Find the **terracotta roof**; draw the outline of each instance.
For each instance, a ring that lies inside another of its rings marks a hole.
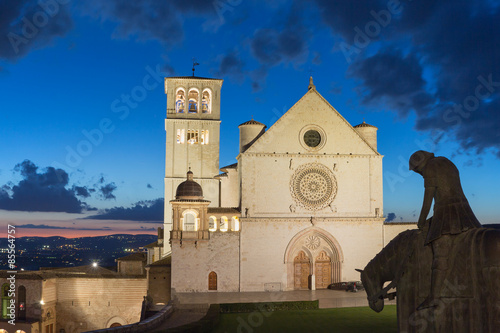
[[[175,200],[170,200],[170,202],[210,202],[209,200],[201,199],[173,199]]]
[[[228,176],[227,172],[224,172],[219,174],[213,177],[216,179],[221,179],[223,177],[228,177]]]
[[[225,166],[219,169],[222,171],[226,171],[226,169],[237,169],[238,163],[233,163],[233,164]]]
[[[43,280],[43,277],[41,276],[39,271],[18,271],[16,274],[16,278],[30,280]],[[11,273],[7,273],[7,271],[5,270],[0,270],[0,278],[6,278],[11,276]]]
[[[158,241],[156,241],[147,245],[143,246],[145,248],[151,248],[158,247]]]
[[[119,258],[115,259],[117,260],[124,261],[146,261],[146,254],[142,252],[138,253],[133,253],[129,255]]]
[[[240,212],[239,208],[235,207],[208,207],[208,213],[217,214],[217,213],[240,214]]]
[[[95,267],[92,265],[85,265],[81,266],[62,268],[41,268],[40,273],[44,275],[44,273],[53,274],[58,276],[65,275],[90,275],[109,276],[113,276],[118,275],[117,273],[108,269],[104,268],[100,266]]]
[[[361,124],[354,126],[354,128],[366,127],[370,127],[378,129],[377,128],[377,127],[366,123],[364,120]]]
[[[170,266],[171,264],[171,255],[169,255],[164,258],[154,262],[148,266]]]
[[[266,127],[268,127],[264,124],[259,122],[252,119],[239,125],[238,127],[245,125],[260,125]]]
[[[221,79],[211,78],[195,76],[174,76],[172,77],[167,77],[167,79],[193,79],[210,80],[223,80]]]

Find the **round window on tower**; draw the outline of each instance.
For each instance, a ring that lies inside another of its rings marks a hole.
[[[325,145],[326,141],[326,134],[323,129],[316,125],[308,125],[301,129],[299,136],[299,139],[303,147],[310,151],[317,151],[321,149]]]

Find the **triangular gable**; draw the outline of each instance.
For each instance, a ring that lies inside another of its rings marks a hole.
[[[300,140],[301,131],[309,125],[316,126],[324,130],[326,137],[325,145],[320,149],[312,153],[323,154],[372,154],[379,155],[358,133],[333,106],[332,106],[315,89],[311,89],[298,101],[280,118],[258,139],[247,149],[245,153],[310,153],[312,152],[304,147]]]

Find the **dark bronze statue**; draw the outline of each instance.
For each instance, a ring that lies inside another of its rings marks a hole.
[[[499,332],[500,322],[500,231],[482,228],[469,205],[461,187],[458,170],[452,162],[443,157],[436,157],[430,152],[418,151],[410,157],[410,169],[422,175],[424,179],[425,191],[423,204],[418,223],[419,229],[402,232],[387,245],[361,272],[361,278],[366,289],[370,307],[379,313],[384,307],[384,298],[393,298],[397,295],[398,326],[400,332]],[[433,200],[434,204],[434,216],[427,219]],[[383,285],[390,280],[389,286]],[[391,292],[395,287],[397,292]]]

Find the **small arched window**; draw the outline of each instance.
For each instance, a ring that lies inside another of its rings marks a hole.
[[[209,130],[201,130],[201,135],[200,140],[201,138],[200,143],[203,145],[207,145],[209,142]]]
[[[195,212],[191,211],[187,211],[183,213],[182,230],[185,231],[197,231],[198,229],[198,220],[197,215]]]
[[[214,232],[217,230],[217,220],[215,216],[210,216],[209,221],[209,231]]]
[[[198,106],[199,94],[197,90],[195,89],[191,89],[189,92],[188,99],[189,97],[189,113],[197,113],[198,111]]]
[[[205,89],[203,92],[202,97],[202,113],[211,113],[211,92],[209,89]]]
[[[220,231],[224,232],[228,231],[228,218],[226,216],[222,216],[220,220]]]
[[[185,91],[181,88],[180,90],[179,88],[176,94],[176,102],[175,106],[177,114],[178,113],[184,113],[185,111]]]
[[[233,216],[231,219],[231,230],[234,231],[239,231],[240,229],[240,225],[239,220],[237,216]]]
[[[10,287],[8,283],[6,283],[2,285],[1,291],[2,311],[2,317],[3,319],[7,319],[8,311],[8,307],[10,304],[10,299],[13,298],[9,296]]]
[[[18,319],[23,321],[26,320],[26,289],[24,286],[20,286],[18,289]]]

